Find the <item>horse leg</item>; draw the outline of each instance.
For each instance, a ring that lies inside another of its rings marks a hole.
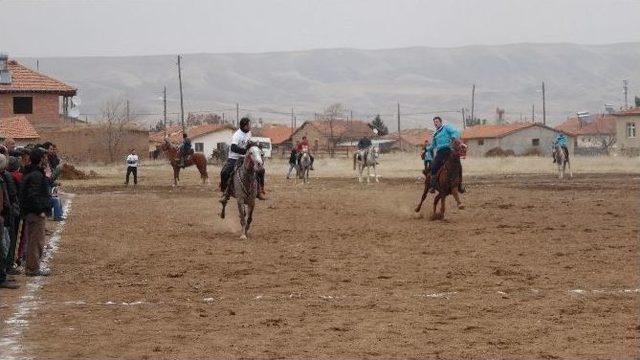
[[[362,176],[363,170],[364,170],[362,165],[360,164],[358,164],[358,171],[359,175],[358,179],[361,184],[362,182]]]
[[[444,219],[446,204],[446,195],[444,195],[441,200],[441,209],[439,216],[438,216],[440,220]]]
[[[572,172],[570,162],[568,159],[566,163],[567,164],[569,171],[569,175],[571,179],[572,177]]]
[[[245,232],[245,236],[247,236],[250,226],[252,222],[252,217],[255,206],[255,202],[251,203],[253,204],[248,205],[247,222]]]
[[[376,182],[379,183],[379,179],[378,179],[376,167],[375,162],[373,166],[374,177]]]
[[[459,210],[460,208],[461,210],[465,208],[464,204],[461,202],[458,189],[458,185],[454,186],[452,190],[452,194],[457,204]]]
[[[174,180],[173,187],[177,187],[178,183],[179,175],[179,168],[177,167],[175,167],[173,168],[174,172]]]
[[[417,213],[419,213],[421,209],[421,207],[424,201],[428,195],[428,187],[429,189],[428,179],[427,179],[421,199],[418,205],[415,209],[414,211]]]
[[[238,202],[238,207],[240,220],[241,224],[242,232],[240,239],[247,239],[246,232],[246,221],[245,216],[246,216],[245,212],[245,208],[243,203],[242,200],[238,199],[237,204]]]
[[[441,194],[439,193],[435,196],[433,204],[433,210],[431,218],[431,220],[437,220],[438,218],[437,213],[436,213],[438,201],[441,199]]]
[[[221,201],[220,201],[222,205],[222,209],[220,215],[220,216],[223,220],[225,217],[225,211],[227,203],[227,201],[225,200]]]

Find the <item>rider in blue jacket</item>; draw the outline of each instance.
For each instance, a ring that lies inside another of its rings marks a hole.
[[[442,120],[438,115],[432,119],[437,130],[433,133],[432,147],[436,153],[435,158],[431,167],[431,171],[430,192],[434,193],[437,181],[436,175],[438,171],[452,152],[452,139],[460,139],[460,132],[457,128],[450,124],[443,124]],[[464,188],[460,184],[460,192],[464,192]]]
[[[424,162],[424,172],[425,176],[429,173],[433,160],[433,147],[429,140],[425,140],[425,145],[424,145],[421,157]]]
[[[563,150],[567,159],[569,158],[569,154],[567,144],[568,146],[568,140],[565,134],[560,132],[556,134],[556,137],[553,145],[555,149],[555,147],[560,146]],[[554,156],[554,158],[554,164],[556,161]]]

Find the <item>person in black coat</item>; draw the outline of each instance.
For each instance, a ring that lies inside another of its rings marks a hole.
[[[45,242],[45,219],[51,214],[51,205],[49,197],[48,185],[43,168],[43,157],[46,155],[42,149],[36,148],[30,152],[30,164],[26,166],[25,172],[20,191],[20,198],[21,210],[28,232],[28,239],[26,253],[26,261],[25,272],[27,276],[46,276],[50,274],[49,271],[40,268],[40,261],[43,254]]]

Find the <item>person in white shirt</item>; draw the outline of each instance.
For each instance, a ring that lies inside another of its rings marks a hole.
[[[135,149],[131,149],[130,154],[127,156],[126,161],[127,165],[126,180],[125,185],[128,185],[129,183],[130,178],[130,174],[133,174],[134,185],[137,185],[137,170],[139,162],[139,159]]]
[[[232,135],[228,158],[220,173],[221,182],[220,183],[220,189],[224,195],[236,165],[237,161],[245,155],[247,150],[247,146],[251,138],[250,123],[250,119],[247,117],[243,117],[240,121],[240,128]],[[264,200],[262,185],[258,192],[258,199]]]

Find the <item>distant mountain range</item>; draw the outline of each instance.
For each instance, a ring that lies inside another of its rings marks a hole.
[[[535,105],[536,118],[542,118],[541,82],[545,81],[546,86],[548,122],[557,124],[576,111],[602,112],[606,102],[618,107],[623,104],[622,79],[628,79],[630,86],[629,101],[633,102],[634,95],[640,95],[640,42],[606,45],[546,44],[522,44],[498,46],[471,46],[455,48],[436,48],[422,47],[380,50],[334,49],[254,54],[186,54],[181,60],[186,111],[213,111],[235,119],[235,104],[239,103],[241,116],[247,113],[268,121],[288,123],[293,106],[299,123],[312,117],[330,104],[338,102],[352,110],[354,118],[368,119],[379,112],[391,130],[395,130],[397,102],[401,104],[403,127],[425,126],[434,113],[440,112],[454,121],[460,121],[462,115],[453,111],[471,107],[471,86],[476,83],[475,114],[493,121],[496,107],[506,108],[506,118],[512,121],[531,116],[531,106]],[[168,109],[171,119],[179,119],[179,102],[176,57],[167,55],[149,56],[39,58],[40,71],[78,87],[81,100],[80,112],[93,119],[105,101],[115,97],[127,97],[143,122],[154,122],[161,118],[163,85],[168,87]],[[24,58],[20,62],[35,68],[36,59]]]

